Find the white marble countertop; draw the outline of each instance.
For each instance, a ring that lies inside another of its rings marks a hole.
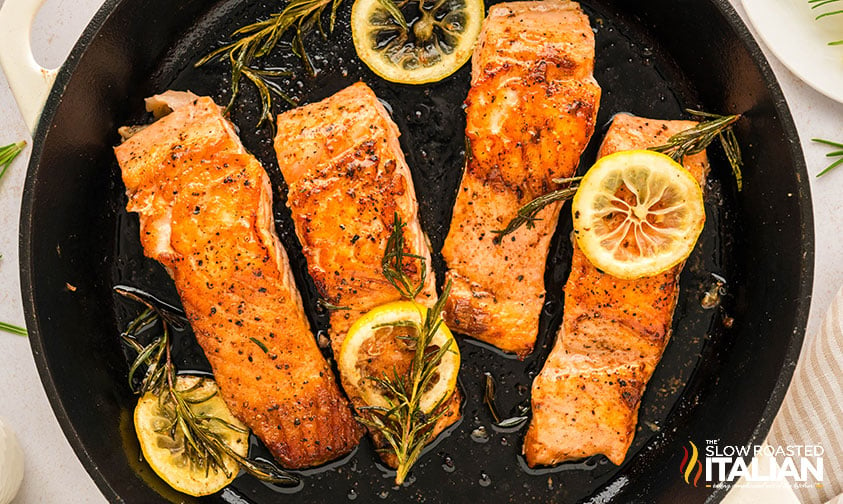
[[[67,501],[78,503],[99,503],[105,500],[74,454],[63,434],[46,398],[26,339],[0,332],[0,416],[17,433],[26,456],[25,478],[15,504]],[[811,177],[816,239],[816,258],[813,297],[807,331],[814,331],[833,296],[843,282],[843,168],[819,179]],[[802,82],[786,69],[765,49],[795,119],[810,174],[817,174],[826,164],[825,154],[828,150],[811,142],[812,137],[843,139],[843,105],[821,95]],[[18,265],[18,227],[21,195],[29,153],[29,145],[0,182],[0,320],[23,325]],[[62,61],[90,18],[101,4],[101,0],[48,0],[38,17],[33,36],[33,43],[38,60],[47,66],[56,66]],[[31,137],[19,113],[4,76],[0,72],[0,145]],[[743,17],[740,0],[731,0]]]

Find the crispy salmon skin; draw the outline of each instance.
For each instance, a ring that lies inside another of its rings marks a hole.
[[[164,106],[173,112],[134,134],[115,150],[129,198],[127,210],[139,213],[141,242],[146,255],[159,261],[172,275],[194,333],[211,365],[220,390],[230,410],[260,438],[284,467],[301,468],[318,465],[347,453],[357,445],[362,432],[312,334],[284,250],[275,234],[269,179],[259,162],[243,148],[233,129],[211,98],[169,91],[147,102],[150,109]]]
[[[370,88],[362,83],[357,83],[319,102],[303,106],[278,115],[275,149],[281,169],[288,186],[288,202],[310,273],[321,296],[337,308],[331,311],[331,341],[335,356],[339,354],[348,330],[359,317],[377,306],[402,299],[400,294],[384,277],[381,262],[396,214],[404,223],[405,252],[424,258],[426,281],[417,301],[430,307],[436,300],[435,277],[432,268],[428,242],[421,228],[412,177],[399,144],[398,128]],[[456,391],[443,407],[446,411],[434,428],[434,435],[459,419],[460,394]],[[408,261],[405,273],[416,281],[421,277],[420,261]],[[343,381],[347,393],[357,409],[366,405],[353,388]],[[375,434],[376,445],[383,441]],[[392,464],[392,458],[385,456],[386,462]]]
[[[622,280],[601,272],[590,263],[575,243],[571,271],[566,284],[563,322],[550,355],[532,386],[532,420],[526,435],[523,449],[528,466],[549,465],[603,453],[615,464],[622,464],[634,436],[641,396],[670,338],[673,313],[678,297],[678,279],[683,263],[659,275],[631,280]],[[671,135],[694,126],[695,122],[652,120],[619,113],[614,118],[599,151],[599,157],[623,150],[641,149],[663,144]],[[702,185],[709,169],[705,152],[684,158],[683,164]]]
[[[503,230],[522,205],[558,187],[552,179],[571,177],[592,134],[601,91],[593,77],[594,37],[587,17],[576,2],[560,0],[501,3],[490,8],[472,58],[472,84],[467,100],[467,161],[452,216],[450,228],[442,252],[453,288],[444,312],[450,328],[521,356],[531,353],[537,336],[539,317],[545,298],[544,274],[549,244],[557,224],[560,202],[544,208],[533,228],[522,227],[496,244],[494,230]]]

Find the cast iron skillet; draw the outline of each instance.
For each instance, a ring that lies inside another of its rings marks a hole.
[[[582,162],[587,167],[611,115],[622,110],[657,118],[680,118],[686,106],[717,112],[745,112],[736,132],[745,151],[744,190],[738,193],[722,155],[712,148],[713,171],[706,189],[708,222],[702,239],[683,272],[672,341],[643,398],[639,430],[625,463],[618,469],[601,456],[548,469],[528,471],[519,455],[525,427],[507,432],[493,429],[489,412],[481,401],[484,371],[498,380],[498,407],[505,417],[529,399],[529,386],[552,345],[562,314],[561,288],[569,272],[571,219],[563,218],[552,246],[546,278],[548,298],[536,352],[524,362],[508,359],[480,345],[462,340],[464,418],[415,468],[410,486],[394,489],[365,439],[354,454],[325,468],[306,472],[304,487],[286,495],[245,475],[207,502],[334,502],[340,499],[434,502],[492,501],[533,502],[697,502],[721,499],[726,491],[686,484],[679,472],[684,446],[714,440],[733,445],[759,443],[765,436],[786,389],[799,353],[808,311],[813,265],[813,242],[810,194],[798,139],[784,99],[761,52],[726,0],[583,0],[597,39],[596,77],[603,89],[598,131]],[[125,197],[112,151],[118,125],[146,122],[141,98],[171,87],[213,96],[221,104],[227,97],[226,69],[219,65],[193,69],[191,63],[219,42],[220,36],[277,8],[277,2],[111,0],[99,11],[62,69],[39,124],[25,188],[21,227],[21,273],[25,308],[35,360],[54,410],[73,448],[106,497],[115,502],[185,501],[162,483],[140,459],[130,417],[135,400],[126,383],[127,364],[116,335],[138,308],[115,299],[110,288],[116,283],[131,284],[178,303],[172,284],[157,264],[144,258],[137,240],[137,218],[124,213]],[[422,223],[432,240],[438,277],[442,278],[441,250],[462,165],[464,116],[460,105],[468,89],[468,67],[441,83],[421,88],[385,84],[355,60],[347,25],[342,21],[329,41],[309,40],[318,76],[310,79],[284,48],[270,64],[293,69],[297,75],[282,83],[302,103],[320,99],[361,78],[392,108],[419,194]],[[261,159],[274,182],[277,229],[290,255],[315,330],[326,327],[284,204],[286,190],[272,153],[270,131],[253,129],[257,112],[255,96],[247,90],[231,114],[247,147]],[[720,307],[705,311],[698,301],[713,282],[712,272],[729,280]],[[186,336],[179,354],[185,366],[201,370],[206,364]],[[346,20],[352,0],[346,0],[339,17]],[[257,442],[253,451],[258,457],[267,453]]]

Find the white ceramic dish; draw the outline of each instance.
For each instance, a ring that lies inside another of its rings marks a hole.
[[[832,3],[813,9],[807,0],[742,0],[748,19],[764,43],[785,66],[814,89],[843,104],[843,45],[829,46],[828,42],[835,40],[843,40],[843,14],[831,15],[816,21],[816,16],[824,12],[830,12],[843,9],[843,1]]]

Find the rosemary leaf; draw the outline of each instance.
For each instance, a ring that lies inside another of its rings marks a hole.
[[[408,320],[400,320],[396,321],[388,322],[372,325],[375,330],[382,327],[411,327],[417,329],[417,332],[421,332],[416,322]],[[414,337],[404,336],[399,336],[399,338],[404,338],[415,339]]]
[[[200,404],[205,402],[216,396],[219,392],[213,391],[206,395],[198,397],[193,397],[189,395],[202,385],[202,381],[197,381],[195,385],[189,389],[182,392],[185,401],[189,404]],[[196,418],[207,420],[216,419],[216,417],[212,417],[201,414]],[[220,422],[227,423],[223,420],[219,419]]]
[[[836,142],[824,139],[816,138],[812,138],[812,141],[818,143],[835,147],[843,149],[843,143]]]
[[[496,235],[493,243],[500,244],[503,237],[513,232],[525,224],[528,229],[532,229],[538,219],[536,215],[547,206],[558,201],[565,201],[574,197],[578,188],[577,184],[583,177],[572,177],[574,178],[557,179],[553,181],[562,184],[568,184],[568,186],[537,197],[518,209],[516,216],[511,220],[504,229],[491,231]]]
[[[513,428],[521,426],[530,417],[524,416],[515,416],[496,422],[496,426],[500,428],[505,429]]]
[[[841,164],[843,164],[843,158],[842,158],[835,161],[827,167],[824,170],[817,174],[817,177],[823,175]]]
[[[131,338],[125,336],[125,334],[121,334],[121,338],[124,344],[130,346],[132,350],[136,353],[140,353],[145,348],[138,343],[138,342]]]
[[[495,382],[493,377],[490,372],[485,372],[485,383],[483,401],[488,407],[493,419],[496,424],[500,422],[500,419],[495,402],[495,397],[496,393],[495,388]]]
[[[274,124],[272,114],[272,93],[276,94],[289,103],[295,105],[291,98],[285,93],[281,89],[279,85],[267,79],[267,76],[273,75],[269,72],[253,69],[247,66],[243,66],[240,70],[242,74],[255,86],[259,93],[261,104],[261,115],[256,127],[259,127],[265,123]],[[234,101],[230,101],[228,107],[232,105]],[[232,98],[237,95],[233,93]]]
[[[519,407],[519,415],[504,419],[501,419],[496,406],[496,398],[495,381],[491,373],[485,371],[485,383],[483,401],[489,409],[493,419],[495,427],[502,429],[507,429],[520,427],[529,417],[524,414],[522,407]]]
[[[133,387],[136,372],[143,367],[147,368],[149,372],[155,370],[163,354],[164,349],[163,344],[165,343],[164,338],[158,338],[147,346],[142,348],[130,367],[128,374],[129,387]],[[143,382],[141,386],[145,388]]]
[[[13,161],[20,153],[26,145],[26,141],[18,141],[20,142],[10,144],[0,147],[0,178],[2,178]],[[0,330],[20,336],[28,337],[28,333],[26,329],[22,327],[8,323],[0,322]]]
[[[408,28],[406,20],[402,12],[399,7],[395,4],[393,0],[378,0],[379,3],[390,15],[401,27],[405,32]]]
[[[320,306],[326,310],[331,311],[340,311],[351,310],[351,307],[347,306],[342,306],[334,304],[324,299],[320,298],[316,301]]]
[[[268,353],[268,349],[264,343],[256,338],[252,337],[248,338],[259,347],[264,353]]]
[[[838,158],[816,175],[817,178],[827,173],[836,167],[843,164],[843,150],[834,150],[826,154],[826,157]],[[812,138],[812,141],[818,143],[830,146],[839,149],[843,149],[843,143],[817,138]]]
[[[219,445],[230,457],[234,458],[247,473],[261,480],[282,486],[297,486],[300,482],[299,478],[278,468],[276,465],[270,462],[257,459],[249,459],[238,454],[225,443],[220,442]]]
[[[10,144],[0,147],[0,179],[4,175],[14,159],[17,157],[26,145],[26,141],[19,141],[19,142]]]
[[[728,129],[719,133],[719,139],[724,152],[726,155],[733,173],[738,191],[742,191],[742,173],[741,169],[743,165],[740,148],[736,137],[732,129]]]
[[[823,13],[815,17],[817,18],[814,19],[818,20],[823,18],[826,17],[843,13],[843,10],[838,10],[836,11],[832,11]]]
[[[13,334],[24,337],[28,336],[28,332],[25,328],[4,322],[0,322],[0,330]]]
[[[385,252],[381,262],[383,275],[392,286],[406,299],[413,300],[420,294],[424,287],[427,271],[425,258],[421,256],[404,252],[404,240],[403,229],[407,226],[395,212],[393,219],[393,230],[387,241]],[[405,259],[416,259],[420,264],[420,279],[416,284],[405,271]]]
[[[258,127],[268,120],[271,125],[272,103],[271,91],[280,96],[289,103],[293,101],[268,78],[280,76],[259,69],[254,66],[255,60],[265,57],[273,51],[281,37],[289,30],[293,30],[292,47],[295,54],[299,56],[309,73],[314,75],[314,69],[305,50],[303,39],[315,26],[324,37],[334,30],[337,10],[343,0],[291,0],[281,12],[273,14],[267,19],[244,26],[234,31],[231,36],[234,40],[210,52],[195,63],[197,67],[213,61],[227,58],[231,66],[231,95],[226,111],[230,109],[239,94],[241,77],[244,76],[257,87],[261,101],[261,111]],[[329,24],[327,31],[322,25],[323,12],[330,6]]]

